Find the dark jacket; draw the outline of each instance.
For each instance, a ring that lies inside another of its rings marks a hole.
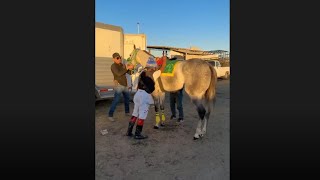
[[[126,72],[127,73],[131,71],[129,70],[127,70],[125,66],[121,63],[119,64],[113,63],[111,66],[111,70],[113,74],[114,78],[114,80],[116,80],[119,84],[123,86],[127,86]]]

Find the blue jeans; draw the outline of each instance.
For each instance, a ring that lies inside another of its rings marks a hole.
[[[117,105],[119,102],[121,94],[123,94],[124,100],[125,109],[125,113],[129,113],[129,99],[130,97],[129,92],[127,87],[121,85],[117,85],[119,86],[114,87],[115,92],[114,94],[114,98],[111,105],[109,112],[109,117],[113,117],[113,115]]]
[[[182,120],[184,116],[183,113],[182,99],[183,97],[183,88],[177,92],[173,93],[170,93],[170,104],[172,116],[176,117],[175,103],[177,103],[177,108],[179,112],[179,118],[182,118]]]

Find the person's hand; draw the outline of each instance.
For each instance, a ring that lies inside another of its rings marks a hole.
[[[143,67],[141,66],[140,66],[137,71],[138,73],[142,73],[140,72],[143,71]]]
[[[135,67],[131,64],[128,64],[127,67],[127,69],[131,70]]]

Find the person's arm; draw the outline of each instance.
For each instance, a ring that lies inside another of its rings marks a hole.
[[[152,76],[153,76],[153,79],[156,83],[156,80],[160,77],[161,73],[161,72],[162,71],[158,70],[154,72]]]
[[[128,69],[127,72],[127,74],[132,75],[133,74],[133,70]]]
[[[160,69],[161,73],[163,72],[166,65],[166,60],[167,60],[166,56],[163,56],[162,58],[163,62]]]
[[[128,72],[128,69],[124,68],[126,67],[120,68],[118,68],[114,65],[111,66],[111,70],[115,75],[119,76],[123,75]]]

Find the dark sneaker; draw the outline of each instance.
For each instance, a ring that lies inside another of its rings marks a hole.
[[[171,114],[170,120],[175,120],[176,118],[176,116],[172,115]]]
[[[183,118],[178,118],[177,122],[181,122],[180,123],[184,122]]]
[[[130,133],[128,133],[127,131],[126,136],[128,136],[132,137],[133,135],[133,133],[128,132]]]

